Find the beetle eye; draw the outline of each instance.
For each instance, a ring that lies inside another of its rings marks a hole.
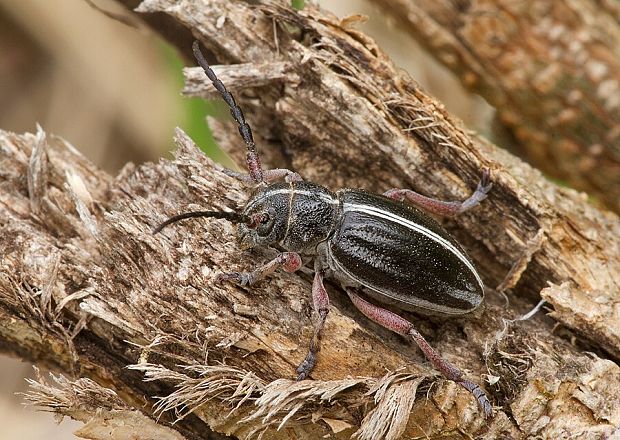
[[[270,219],[270,217],[268,213],[264,212],[265,213],[259,213],[251,215],[251,221],[248,225],[251,229],[255,229],[259,227],[263,226],[269,223]]]
[[[256,232],[260,236],[266,237],[271,233],[274,226],[274,219],[271,215],[266,212],[260,214],[260,216],[257,220]]]

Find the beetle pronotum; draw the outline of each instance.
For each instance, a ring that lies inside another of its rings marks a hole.
[[[460,384],[474,395],[487,418],[492,415],[492,407],[485,393],[477,384],[465,379],[462,372],[443,358],[406,319],[380,306],[388,306],[405,311],[448,316],[464,315],[476,309],[483,302],[484,286],[471,261],[459,244],[433,219],[411,205],[412,203],[434,214],[456,215],[475,206],[484,199],[491,187],[488,170],[484,170],[475,192],[464,202],[446,202],[429,198],[407,189],[393,189],[379,196],[362,190],[346,189],[333,192],[322,186],[302,180],[298,173],[284,169],[262,170],[251,129],[235,100],[209,66],[195,40],[193,50],[197,61],[229,107],[247,148],[246,160],[249,174],[226,171],[230,175],[258,186],[241,212],[197,211],[173,216],[154,229],[155,234],[173,222],[192,217],[211,217],[225,219],[238,225],[237,231],[240,247],[245,249],[257,246],[278,246],[286,251],[268,263],[249,273],[232,272],[220,274],[217,279],[250,286],[280,268],[292,273],[302,267],[302,255],[314,258],[315,275],[312,290],[313,305],[318,317],[307,356],[297,368],[298,380],[306,379],[315,365],[321,334],[329,309],[329,299],[322,280],[328,277],[338,280],[355,306],[370,319],[391,330],[414,340],[434,367],[447,378]]]

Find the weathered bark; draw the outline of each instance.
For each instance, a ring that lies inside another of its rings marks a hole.
[[[508,289],[509,305],[498,291],[489,288],[485,311],[471,320],[446,321],[409,316],[436,347],[477,382],[488,377],[486,387],[498,407],[495,419],[486,427],[471,396],[454,384],[432,376],[409,342],[377,327],[359,315],[335,285],[330,287],[332,305],[313,381],[291,382],[294,367],[303,359],[312,330],[309,274],[280,274],[250,289],[213,283],[218,271],[247,270],[265,260],[270,253],[241,253],[234,244],[232,227],[222,221],[187,221],[152,237],[151,228],[167,216],[191,207],[220,208],[241,206],[246,196],[239,183],[218,172],[181,132],[177,134],[177,161],[126,168],[115,180],[93,167],[63,141],[38,135],[1,134],[0,239],[2,274],[0,281],[0,339],[4,351],[90,378],[116,393],[128,405],[155,419],[158,410],[175,410],[187,416],[172,427],[188,438],[204,438],[205,427],[241,438],[266,428],[268,438],[317,438],[332,433],[337,438],[349,438],[359,427],[362,438],[396,438],[403,428],[407,437],[466,437],[477,433],[484,438],[541,436],[556,439],[571,433],[594,439],[614,431],[620,424],[620,345],[620,260],[620,225],[616,216],[595,210],[580,194],[550,184],[539,172],[467,131],[390,62],[368,38],[327,14],[308,8],[300,13],[272,2],[251,6],[242,2],[200,2],[144,1],[140,14],[159,13],[157,23],[190,29],[222,61],[244,63],[226,76],[255,131],[266,163],[291,166],[305,177],[333,188],[355,186],[380,191],[393,187],[409,187],[444,198],[463,198],[474,186],[482,166],[491,168],[495,189],[481,207],[446,224],[469,250],[488,285]],[[555,331],[555,322],[539,313],[527,321],[504,322],[530,309],[541,295],[553,305],[552,317],[577,332]],[[223,145],[243,155],[235,130],[222,123],[218,134]],[[271,64],[271,81],[250,78],[262,72],[247,67],[253,63]],[[261,86],[250,96],[236,79]],[[209,93],[210,87],[193,85],[195,94]],[[174,411],[164,411],[163,424],[175,419]],[[274,430],[290,414],[280,431]]]
[[[458,76],[464,86],[481,95],[496,108],[499,119],[515,138],[517,147],[530,163],[576,188],[587,191],[616,212],[620,212],[620,26],[617,3],[598,0],[564,0],[560,1],[532,0],[516,2],[509,0],[487,0],[468,2],[425,0],[373,0],[388,14]]]

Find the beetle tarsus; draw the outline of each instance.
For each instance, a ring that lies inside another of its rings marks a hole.
[[[229,272],[225,273],[221,273],[216,276],[215,283],[221,283],[230,281],[242,286],[248,286],[253,284],[258,280],[256,280],[253,272]]]
[[[316,353],[310,351],[307,355],[303,362],[297,367],[296,372],[298,375],[296,378],[297,381],[300,381],[306,379],[314,368],[316,361]]]
[[[300,255],[294,252],[283,252],[271,261],[251,272],[232,272],[222,273],[217,275],[215,281],[219,283],[222,282],[231,281],[237,284],[244,286],[252,285],[276,271],[280,267],[289,272],[296,272],[303,264]]]
[[[486,419],[490,419],[493,415],[493,411],[492,406],[489,400],[484,392],[479,385],[467,380],[461,380],[456,382],[458,383],[472,394],[476,399],[479,405],[482,409],[484,413]]]
[[[490,181],[490,170],[484,167],[481,178],[474,193],[466,200],[462,202],[459,208],[458,212],[459,214],[468,210],[478,205],[482,201],[487,198],[487,194],[491,191],[493,185]]]

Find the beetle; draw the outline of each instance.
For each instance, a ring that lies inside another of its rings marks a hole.
[[[313,305],[318,317],[307,355],[296,370],[298,381],[307,378],[316,363],[321,333],[329,311],[329,299],[323,283],[324,278],[332,278],[340,283],[355,306],[368,318],[388,329],[413,339],[434,367],[448,379],[456,382],[472,393],[487,419],[492,416],[492,407],[485,393],[477,384],[466,379],[461,371],[443,358],[407,320],[384,307],[430,315],[453,316],[465,315],[480,307],[484,297],[484,285],[472,262],[458,242],[435,220],[413,205],[435,214],[452,216],[472,208],[485,199],[491,187],[489,169],[484,169],[478,186],[469,198],[461,202],[446,202],[427,197],[408,189],[392,189],[380,195],[357,189],[343,189],[333,192],[320,185],[305,181],[295,172],[285,169],[263,170],[250,127],[235,99],[213,72],[195,40],[192,49],[197,61],[229,107],[247,149],[246,160],[249,174],[225,170],[226,174],[255,185],[255,189],[241,212],[207,211],[193,211],[170,217],[152,231],[157,233],[172,223],[186,218],[207,217],[225,219],[237,225],[237,240],[242,249],[271,246],[285,249],[275,259],[249,273],[233,272],[219,274],[216,281],[252,285],[280,268],[292,273],[303,266],[302,256],[314,259]]]

